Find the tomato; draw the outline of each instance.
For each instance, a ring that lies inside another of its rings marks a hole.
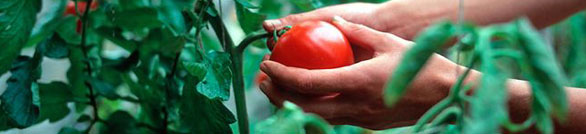
[[[65,15],[71,14],[72,15],[76,15],[75,4],[75,2],[73,1],[68,1],[65,12]],[[78,8],[77,8],[80,13],[84,13],[86,11],[86,7],[87,3],[88,2],[80,1],[76,4],[78,4]],[[93,10],[97,8],[98,6],[98,4],[94,1],[93,1],[90,6],[90,9]]]
[[[306,21],[297,24],[287,31],[280,37],[278,39],[274,46],[270,59],[271,60],[275,61],[288,66],[310,69],[325,69],[341,67],[353,64],[354,62],[354,56],[350,45],[343,33],[330,23],[322,21]]]
[[[263,73],[265,72],[259,71],[255,78],[255,84],[259,85],[260,83],[268,78],[267,74]]]

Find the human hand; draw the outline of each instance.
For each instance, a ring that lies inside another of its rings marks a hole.
[[[260,67],[262,71],[268,75],[269,79],[264,80],[260,85],[261,90],[265,93],[272,103],[280,107],[286,99],[300,106],[307,112],[316,113],[333,124],[350,124],[372,129],[382,129],[413,124],[429,108],[447,95],[449,87],[456,78],[453,72],[458,66],[445,58],[436,54],[432,56],[421,72],[415,79],[405,94],[398,103],[391,108],[384,106],[382,95],[383,89],[389,76],[399,63],[403,54],[413,43],[390,34],[377,31],[362,25],[351,23],[338,17],[332,22],[348,39],[352,44],[373,54],[372,58],[358,62],[352,65],[339,68],[311,70],[286,66],[276,62],[268,60],[262,62]]]
[[[300,22],[311,20],[319,20],[329,22],[335,16],[340,16],[353,22],[375,28],[375,29],[380,28],[379,30],[383,28],[382,23],[377,22],[375,18],[375,12],[378,8],[380,4],[362,3],[352,3],[348,4],[345,4],[330,6],[314,10],[309,12],[291,15],[278,19],[265,21],[263,24],[264,29],[269,32],[278,29],[280,29],[286,26],[293,25]],[[268,46],[272,51],[273,45],[272,38],[266,41]]]

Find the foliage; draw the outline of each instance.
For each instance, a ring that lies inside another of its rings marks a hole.
[[[372,133],[372,131],[353,126],[330,126],[316,115],[305,113],[292,103],[285,103],[283,109],[261,123],[249,125],[245,94],[245,87],[252,87],[251,82],[257,72],[260,59],[269,51],[264,48],[263,38],[267,37],[261,26],[263,20],[278,18],[288,14],[311,10],[324,6],[359,0],[233,0],[239,29],[229,29],[221,1],[205,0],[82,0],[89,2],[96,1],[99,5],[97,9],[70,15],[64,15],[67,0],[4,0],[0,4],[0,74],[7,75],[6,89],[0,96],[0,131],[16,128],[26,128],[44,121],[55,122],[72,113],[79,115],[76,124],[86,124],[79,127],[74,124],[61,128],[60,134],[100,133],[249,133],[249,127],[260,133],[296,132],[303,133]],[[583,56],[585,26],[584,12],[571,18],[555,29],[555,37],[566,37],[570,39],[558,39],[563,46],[557,49],[562,67],[558,67],[552,54],[525,19],[506,24],[486,27],[466,25],[463,32],[456,30],[460,25],[442,23],[429,29],[417,38],[415,47],[409,51],[405,62],[398,68],[411,68],[416,70],[400,69],[391,84],[387,90],[386,98],[390,104],[398,99],[417,71],[431,54],[438,51],[448,38],[465,34],[469,35],[456,46],[461,53],[474,53],[467,61],[467,66],[477,68],[486,73],[480,81],[478,93],[472,96],[462,96],[469,86],[460,84],[453,87],[450,96],[432,108],[415,126],[375,132],[373,133],[403,133],[408,131],[460,133],[498,132],[500,127],[513,131],[519,131],[533,124],[540,130],[547,133],[553,131],[551,114],[562,120],[567,111],[564,93],[560,88],[566,83],[564,72],[569,74],[570,85],[585,87],[584,60],[576,57]],[[532,118],[523,124],[511,124],[505,108],[506,92],[493,89],[503,89],[505,79],[513,76],[512,70],[520,70],[522,78],[530,81],[533,88]],[[44,59],[61,59],[70,63],[66,76],[67,81],[38,82],[43,71],[50,72],[54,70],[42,70]],[[523,61],[516,66],[498,66],[505,58]],[[233,93],[236,105],[235,113],[231,112],[225,105]],[[23,49],[35,50],[32,55],[22,54]],[[240,36],[245,36],[245,40],[234,42]],[[68,104],[74,104],[74,111],[70,111]],[[385,0],[365,0],[369,2],[382,2]],[[83,29],[80,33],[76,32],[77,27]],[[245,35],[239,35],[237,30],[241,30]],[[494,36],[504,40],[492,40]],[[466,72],[459,79],[466,78]],[[457,122],[453,125],[446,125],[450,122]]]

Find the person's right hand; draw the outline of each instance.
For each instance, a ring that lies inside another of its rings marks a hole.
[[[378,22],[375,13],[380,6],[380,4],[360,3],[351,3],[349,4],[345,4],[326,7],[303,13],[291,15],[281,18],[273,20],[268,20],[263,23],[263,26],[265,30],[270,32],[277,29],[280,29],[286,26],[293,25],[300,22],[309,20],[313,20],[330,21],[332,17],[337,16],[344,18],[349,21],[367,26],[377,30],[384,31],[385,26],[383,22]],[[273,45],[272,38],[267,41],[267,45],[272,51]]]

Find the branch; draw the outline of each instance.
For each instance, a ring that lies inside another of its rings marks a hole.
[[[91,4],[86,4],[85,11],[81,17],[82,21],[81,45],[81,50],[82,48],[83,55],[86,60],[85,61],[88,77],[92,77],[92,68],[90,63],[90,60],[87,60],[89,56],[88,55],[88,51],[87,49],[89,48],[86,43],[87,41],[87,37],[86,39],[87,33],[87,28],[89,23],[88,18]],[[96,100],[96,96],[94,93],[93,87],[89,81],[85,80],[85,84],[88,88],[89,89],[89,93],[88,98],[90,99],[90,103],[93,109],[93,115],[94,117],[90,124],[88,128],[85,132],[88,133],[98,120],[101,120],[98,114],[98,108]],[[92,3],[93,0],[88,0],[87,3]],[[76,4],[77,6],[77,2],[76,0]]]

